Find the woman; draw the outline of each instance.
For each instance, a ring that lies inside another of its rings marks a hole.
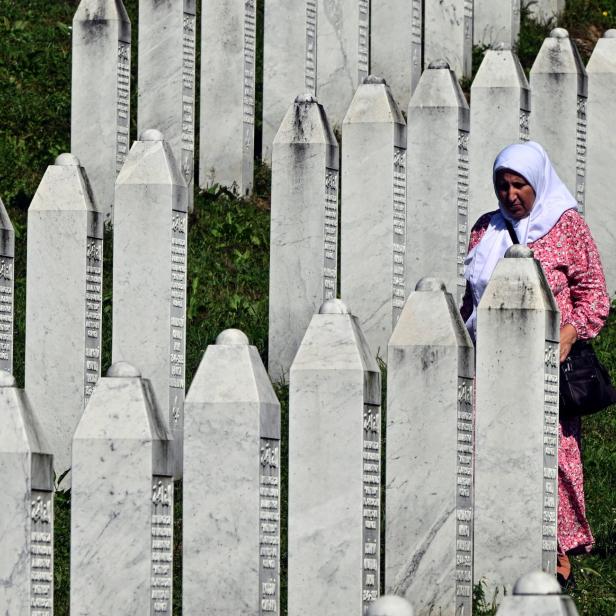
[[[592,338],[598,334],[609,313],[610,303],[598,252],[585,221],[577,212],[577,203],[557,175],[545,151],[537,142],[510,145],[497,156],[493,170],[493,181],[500,209],[482,216],[472,229],[465,271],[467,286],[461,312],[471,334],[475,339],[476,309],[496,265],[513,242],[506,221],[512,226],[519,242],[533,249],[535,258],[541,263],[561,313],[560,348],[560,362],[564,361],[576,340]],[[581,422],[579,417],[560,421],[559,440],[558,575],[562,585],[570,581],[571,569],[567,554],[591,551],[593,538],[585,513],[580,442]]]

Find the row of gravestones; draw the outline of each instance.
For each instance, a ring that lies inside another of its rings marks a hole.
[[[556,563],[559,313],[540,266],[526,246],[513,246],[497,266],[478,309],[477,357],[452,296],[437,278],[423,278],[406,303],[388,346],[387,418],[381,418],[381,373],[357,320],[338,299],[327,300],[311,320],[290,371],[288,488],[281,484],[280,405],[257,351],[239,330],[225,330],[206,351],[187,396],[183,498],[183,608],[185,613],[279,614],[282,498],[288,490],[288,614],[363,614],[380,594],[382,491],[386,508],[384,574],[386,591],[410,599],[419,613],[472,614],[473,582],[487,579],[487,591],[510,586],[523,573],[540,569],[554,576]],[[173,595],[175,439],[153,383],[128,361],[117,361],[97,383],[72,439],[71,545],[71,614],[97,615],[171,614]],[[18,388],[9,372],[0,372],[0,410],[6,422],[0,440],[5,506],[0,522],[0,604],[11,614],[50,615],[53,607],[53,500],[52,457],[41,421],[49,409]]]
[[[371,69],[385,77],[392,86],[398,102],[405,109],[424,67],[434,60],[445,57],[458,75],[470,77],[474,4],[476,42],[515,44],[519,24],[520,0],[449,0],[442,2],[392,0],[372,9],[370,0],[306,0],[302,3],[272,0],[265,3],[264,30],[263,140],[263,160],[270,160],[272,140],[287,107],[297,92],[312,92],[326,107],[334,125],[339,126],[355,90]],[[105,216],[111,216],[114,194],[114,183],[130,148],[131,24],[121,0],[81,0],[73,21],[71,150],[87,168],[97,202]],[[215,184],[231,186],[242,196],[252,191],[254,157],[257,44],[257,0],[225,0],[219,4],[202,3],[199,182],[202,189]],[[192,205],[195,148],[197,0],[170,2],[139,0],[138,97],[138,133],[149,127],[159,129],[169,142],[189,189],[189,209]],[[541,17],[552,16],[561,9],[562,0],[542,0],[534,5]]]
[[[384,80],[369,76],[357,90],[342,125],[342,154],[324,109],[311,94],[298,97],[289,109],[274,140],[272,164],[272,192],[269,341],[269,370],[275,381],[285,378],[312,314],[322,301],[335,296],[338,285],[338,239],[340,230],[340,291],[353,313],[358,315],[371,348],[382,356],[405,300],[417,280],[429,274],[443,279],[460,301],[465,288],[464,264],[470,228],[481,214],[497,208],[491,173],[494,158],[505,145],[532,137],[546,148],[561,178],[575,195],[598,243],[610,292],[616,291],[616,261],[613,249],[616,221],[608,178],[616,158],[609,141],[616,118],[616,105],[610,93],[616,86],[616,31],[611,30],[599,41],[586,70],[566,30],[555,29],[545,41],[530,74],[530,86],[516,56],[508,50],[488,50],[471,88],[472,104],[470,110],[453,72],[445,62],[435,62],[423,73],[408,107],[407,122]]]

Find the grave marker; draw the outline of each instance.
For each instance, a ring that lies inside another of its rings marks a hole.
[[[487,580],[486,596],[491,596],[495,587],[504,587],[509,591],[518,572],[539,569],[555,575],[557,540],[558,410],[559,396],[559,342],[560,314],[539,262],[532,258],[532,251],[525,246],[515,245],[510,248],[497,266],[478,306],[476,381],[476,435],[474,556],[475,578]]]
[[[172,614],[173,546],[173,489],[171,439],[166,420],[157,405],[150,383],[142,378],[138,370],[126,362],[112,364],[105,378],[101,379],[74,434],[73,451],[71,509],[71,614],[78,616],[132,616],[145,613],[166,616]]]
[[[77,158],[71,154],[62,154],[47,168],[28,211],[26,311],[25,388],[34,409],[40,409],[40,422],[54,456],[54,469],[59,476],[69,468],[72,435],[100,375],[100,360],[102,317],[103,239],[103,216],[94,203],[87,177]]]
[[[111,219],[114,197],[115,179],[124,162],[129,149],[130,137],[131,24],[122,0],[81,0],[72,25],[71,151],[77,156],[86,169],[98,208],[107,219]]]
[[[472,613],[473,570],[472,564],[473,516],[474,419],[472,410],[474,366],[474,348],[452,295],[447,292],[443,282],[435,278],[423,278],[409,297],[388,346],[386,503],[387,521],[386,531],[385,580],[387,591],[411,599],[420,616],[436,613],[446,616]]]
[[[412,607],[406,600],[401,597],[393,595],[385,595],[380,597],[367,608],[366,616],[414,616],[414,612]]]
[[[380,371],[363,335],[357,318],[350,315],[341,300],[327,300],[312,320],[291,368],[289,398],[289,452],[288,607],[290,616],[302,614],[361,614],[379,594],[380,514],[380,408],[381,386]]]
[[[542,22],[546,22],[553,19],[563,11],[565,7],[565,0],[536,0],[529,4],[528,7],[534,19]]]
[[[153,128],[162,132],[170,147],[187,186],[190,210],[193,202],[194,162],[195,70],[196,32],[196,0],[175,0],[171,3],[158,0],[139,0],[139,32],[138,83],[139,89],[138,112],[138,133]]]
[[[272,169],[272,196],[271,217],[269,319],[269,371],[274,381],[287,380],[289,369],[311,318],[322,302],[335,297],[337,286],[339,153],[337,141],[321,105],[310,94],[297,98],[287,113],[274,142],[274,151]]]
[[[404,303],[406,278],[406,127],[404,118],[384,80],[370,75],[357,90],[343,123],[341,225],[341,295],[352,311],[359,319],[370,348],[376,354],[385,355],[387,343]]]
[[[507,49],[487,50],[471,87],[470,183],[470,197],[469,220],[471,227],[481,215],[498,207],[492,180],[493,163],[500,150],[512,143],[529,140],[530,88],[517,56]]]
[[[170,148],[157,130],[147,130],[134,145],[118,179],[116,189],[116,209],[114,217],[113,308],[113,336],[112,353],[114,361],[127,361],[140,367],[144,376],[150,379],[157,399],[174,437],[175,475],[181,477],[184,413],[187,249],[187,190]]]
[[[533,112],[530,119],[530,132],[532,139],[541,143],[546,150],[559,176],[576,199],[580,213],[584,213],[586,176],[587,140],[587,77],[583,62],[574,43],[565,29],[557,28],[552,30],[549,37],[545,39],[530,72],[530,84],[533,97]]]
[[[418,280],[429,274],[444,279],[446,286],[460,301],[465,289],[464,267],[468,238],[469,147],[469,108],[455,75],[446,62],[433,62],[424,73],[410,103],[408,114],[408,155],[407,175],[409,220],[413,221],[407,236],[406,248],[408,271],[406,285],[408,295]]]
[[[520,28],[520,12],[521,0],[474,0],[474,44],[494,47],[503,43],[507,49],[517,44]]]
[[[2,200],[0,198],[0,369],[12,373],[13,367],[14,320],[14,230],[11,222]]]
[[[0,433],[0,464],[3,475],[3,502],[0,520],[0,535],[2,542],[0,553],[0,604],[5,614],[28,614],[34,616],[50,616],[53,612],[53,461],[38,420],[23,390],[17,389],[14,377],[4,370],[0,370],[0,413],[2,417],[2,429]]]
[[[208,346],[186,399],[186,441],[185,456],[183,556],[183,608],[186,613],[201,613],[206,596],[208,610],[220,614],[278,614],[280,606],[279,566],[280,562],[280,406],[258,353],[241,331],[232,329],[221,332],[214,345]]]

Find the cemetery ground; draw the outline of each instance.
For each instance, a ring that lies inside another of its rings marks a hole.
[[[78,0],[28,0],[24,2],[0,0],[0,106],[2,110],[2,129],[0,136],[0,192],[15,228],[16,244],[15,295],[15,374],[20,387],[24,381],[26,225],[27,208],[47,165],[59,154],[70,149],[70,25]],[[189,269],[187,295],[187,388],[207,345],[226,327],[242,328],[266,361],[268,308],[269,214],[269,177],[267,167],[259,165],[254,196],[241,201],[222,188],[197,195],[189,226]],[[616,407],[584,420],[584,463],[588,516],[597,541],[593,553],[572,558],[577,587],[571,592],[582,616],[612,616],[616,610]],[[586,59],[603,30],[616,27],[616,0],[570,0],[558,25],[568,28]],[[68,615],[70,492],[59,490],[56,495],[55,614]],[[103,374],[111,362],[111,287],[112,234],[108,231],[105,238],[105,262]],[[527,71],[551,26],[523,19],[518,52]],[[616,303],[610,319],[594,346],[616,380]],[[492,597],[484,597],[481,585],[476,586],[477,615],[493,614]],[[178,506],[175,559],[177,571],[181,565],[181,512]],[[181,613],[181,576],[175,573],[174,614]],[[287,423],[287,388],[283,385],[277,389],[283,408],[283,430]],[[137,0],[126,0],[127,11],[136,25]],[[286,546],[286,498],[282,496],[283,548]],[[284,607],[285,553],[283,549],[282,574]],[[283,474],[286,455],[286,435],[283,431]],[[176,490],[177,503],[181,503],[181,489]],[[481,58],[481,50],[476,50],[476,65]]]

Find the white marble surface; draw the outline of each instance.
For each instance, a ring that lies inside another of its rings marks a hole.
[[[341,296],[353,314],[358,317],[371,350],[384,358],[389,337],[403,305],[405,296],[406,188],[406,125],[402,113],[396,104],[388,87],[377,78],[369,77],[368,82],[358,88],[344,121],[342,137],[341,188]]]
[[[0,301],[3,306],[0,316],[0,369],[12,373],[13,369],[14,320],[14,267],[15,235],[13,226],[3,203],[0,198]]]
[[[218,2],[204,2],[202,7],[201,26],[200,142],[199,165],[199,186],[204,189],[218,183],[228,187],[239,195],[247,195],[252,191],[253,175],[255,98],[256,0],[222,0]]]
[[[380,427],[380,372],[356,319],[348,314],[318,314],[313,317],[291,369],[289,397],[289,511],[288,534],[288,616],[311,614],[362,614],[362,590],[375,595],[378,588],[379,483],[380,465],[378,461],[365,461],[366,452],[378,455],[379,448],[365,450],[365,441],[369,439],[378,447]],[[375,534],[371,549],[363,544],[367,531]],[[363,472],[363,464],[375,465],[376,470]],[[375,523],[376,530],[366,531],[365,522]],[[364,483],[364,474],[372,474],[374,482]],[[364,499],[376,499],[376,507],[368,500],[364,507]],[[367,584],[369,574],[374,576],[373,584]],[[372,517],[363,518],[363,509]],[[328,304],[335,311],[337,302]]]
[[[488,50],[471,86],[471,100],[470,176],[471,182],[470,189],[469,220],[471,228],[481,214],[497,209],[498,205],[492,182],[492,171],[494,160],[501,149],[508,145],[528,138],[528,115],[530,111],[530,90],[528,82],[517,57],[510,50]]]
[[[520,12],[521,0],[474,0],[474,16],[473,37],[475,45],[495,46],[502,43],[509,47],[517,43],[520,27]]]
[[[23,391],[16,387],[14,379],[6,372],[0,370],[0,412],[4,421],[0,435],[0,469],[3,480],[2,514],[0,520],[0,605],[4,614],[30,614],[31,603],[37,602],[43,614],[52,614],[45,606],[53,605],[53,485],[52,459],[37,416],[33,411]],[[38,593],[33,593],[34,583],[37,587]]]
[[[234,330],[221,333],[216,344],[208,346],[186,398],[186,430],[183,523],[183,610],[189,614],[203,613],[205,596],[207,609],[213,613],[229,616],[239,614],[259,616],[261,601],[269,602],[263,613],[279,613],[280,509],[280,406],[258,353],[243,334]]]
[[[460,436],[473,438],[472,401],[472,381],[474,374],[474,349],[452,295],[446,292],[441,280],[431,278],[422,280],[408,299],[388,345],[387,400],[387,449],[385,586],[388,593],[405,596],[412,603],[418,616],[437,613],[446,616],[470,612],[472,600],[472,496],[473,442],[459,442]],[[457,550],[457,542],[468,542],[468,549]]]
[[[126,157],[130,144],[130,69],[131,23],[121,0],[81,0],[73,20],[72,57],[71,151],[77,156],[87,171],[97,205],[106,218],[111,219],[114,197],[115,179]]]
[[[96,208],[85,172],[73,155],[63,154],[46,170],[28,211],[26,311],[25,388],[35,409],[40,409],[40,420],[54,456],[54,467],[58,476],[69,468],[71,440],[92,388],[100,375],[100,341],[102,321],[102,258],[103,216]]]
[[[169,146],[153,131],[146,135],[148,140],[135,142],[117,182],[114,222],[113,309],[113,361],[127,361],[140,368],[144,377],[151,380],[157,399],[173,433],[176,460],[175,475],[180,478],[182,465],[184,380],[185,376],[185,317],[187,229],[187,190]]]
[[[425,71],[411,100],[408,112],[408,153],[407,175],[409,230],[406,243],[408,274],[406,282],[407,294],[414,289],[419,279],[425,276],[435,276],[443,280],[454,296],[459,299],[465,288],[463,277],[463,260],[466,254],[468,233],[469,145],[469,108],[454,73],[441,63],[436,63]]]
[[[139,0],[138,83],[138,135],[147,129],[156,129],[162,132],[172,151],[188,188],[189,208],[192,209],[194,178],[194,157],[195,137],[194,133],[196,84],[195,77],[195,60],[197,29],[196,16],[196,0]]]
[[[155,477],[169,477],[172,460],[168,454],[170,434],[160,409],[153,403],[149,385],[134,369],[123,376],[108,376],[101,379],[75,432],[73,443],[71,537],[71,588],[70,609],[73,616],[133,616],[139,614],[149,614],[152,595],[153,560],[154,541],[172,541],[172,536],[153,536],[153,502],[157,496]],[[172,489],[170,499],[167,515],[172,515]],[[170,614],[170,609],[156,613]],[[171,585],[162,588],[171,592]]]
[[[335,297],[337,280],[339,156],[338,144],[322,107],[312,96],[299,97],[289,108],[274,142],[272,174],[269,309],[269,372],[274,381],[288,381],[289,369],[311,318],[324,300]]]
[[[616,98],[613,94],[616,90],[616,30],[609,30],[603,38],[599,40],[587,65],[588,77],[588,135],[586,196],[588,205],[586,209],[586,218],[599,249],[608,289],[611,296],[616,295],[616,229],[616,208],[614,208],[612,184],[611,180],[615,165],[613,133],[614,121],[616,117]]]
[[[544,41],[530,72],[530,85],[532,93],[532,113],[530,117],[530,137],[544,146],[559,176],[572,194],[576,197],[580,211],[584,211],[585,196],[587,145],[587,74],[577,48],[565,29],[557,28]]]
[[[437,2],[433,1],[424,3],[424,62],[426,66],[431,62],[442,59],[446,60],[459,80],[463,77],[471,78],[472,72],[473,20],[473,0],[441,0]]]
[[[525,572],[540,569],[555,574],[556,555],[557,467],[558,435],[558,367],[560,315],[539,263],[530,257],[504,258],[498,264],[478,308],[476,379],[476,431],[474,557],[475,579],[486,579],[486,596],[491,597],[495,587],[504,587],[509,591],[514,580]],[[509,250],[528,251],[525,247],[518,246]]]
[[[529,5],[529,7],[532,16],[540,21],[547,21],[560,14],[565,7],[565,0],[537,0]]]
[[[381,0],[371,13],[371,49],[370,64],[372,73],[383,76],[386,80],[398,105],[403,109],[407,109],[411,96],[419,81],[423,66],[422,25],[423,17],[422,0]]]
[[[268,163],[272,160],[272,145],[277,132],[287,112],[295,97],[307,91],[305,73],[309,52],[311,57],[316,53],[315,33],[309,36],[311,49],[308,50],[307,15],[308,5],[316,4],[315,0],[304,0],[304,2],[290,2],[286,0],[267,0],[264,9],[263,89],[263,124],[261,158]],[[314,92],[314,85],[309,91]],[[314,59],[312,65],[317,66]]]

